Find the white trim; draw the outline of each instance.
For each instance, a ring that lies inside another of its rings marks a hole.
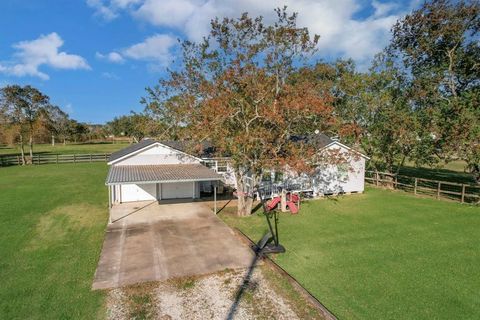
[[[321,148],[319,149],[321,150],[325,149],[335,144],[348,150],[358,154],[368,160],[371,158],[362,153],[348,146],[343,144],[338,141],[332,141],[332,142]]]
[[[107,163],[107,165],[111,165],[130,157],[149,149],[155,146],[162,146],[174,151],[179,152],[185,155],[193,158],[198,161],[202,161],[202,159],[182,151],[177,149],[161,143],[157,141],[133,152],[127,154],[121,157]]]

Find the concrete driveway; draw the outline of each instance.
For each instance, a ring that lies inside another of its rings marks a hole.
[[[119,205],[113,208],[112,217],[114,222],[108,226],[99,263],[96,271],[92,289],[99,289],[113,288],[141,282],[166,280],[172,278],[207,274],[227,269],[247,268],[254,258],[250,249],[238,239],[231,229],[224,224],[206,205],[199,202],[160,204],[156,202],[137,202]]]

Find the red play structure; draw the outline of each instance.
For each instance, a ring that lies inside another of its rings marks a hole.
[[[299,210],[300,198],[298,194],[294,194],[288,193],[286,195],[286,205],[292,214],[297,214]],[[267,210],[270,211],[276,208],[281,201],[281,196],[279,196],[272,198],[267,205]]]

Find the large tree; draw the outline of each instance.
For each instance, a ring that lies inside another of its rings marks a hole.
[[[18,128],[18,135],[20,144],[23,164],[26,163],[24,152],[24,136],[28,136],[28,139],[30,158],[33,158],[33,144],[35,131],[34,126],[39,110],[49,105],[49,97],[45,95],[35,88],[28,85],[23,87],[18,85],[10,85],[0,89],[0,107],[3,111],[1,112],[7,117],[8,121],[12,127]]]
[[[398,22],[393,28],[393,38],[388,50],[390,56],[402,63],[406,71],[411,77],[411,88],[413,106],[423,121],[420,127],[424,132],[423,136],[431,136],[435,141],[435,152],[446,161],[456,158],[464,159],[472,171],[480,182],[480,108],[478,103],[480,94],[480,3],[476,1],[453,1],[440,0],[425,2],[422,6]]]
[[[68,128],[70,119],[67,113],[63,111],[60,107],[52,105],[48,105],[40,110],[37,122],[41,122],[39,125],[45,129],[48,133],[51,140],[52,146],[55,146],[55,138],[61,139],[65,143],[68,136]]]
[[[323,90],[320,84],[304,80],[308,78],[295,75],[315,51],[319,36],[310,36],[308,29],[296,27],[297,14],[288,15],[285,8],[276,10],[277,20],[268,26],[261,17],[251,18],[246,13],[237,19],[213,19],[210,32],[202,43],[183,42],[183,59],[180,70],[171,71],[168,77],[160,80],[159,85],[150,89],[146,100],[157,109],[169,112],[183,128],[184,137],[196,143],[207,140],[215,145],[219,154],[228,154],[231,158],[238,185],[238,214],[243,215],[250,214],[252,206],[250,190],[244,185],[247,180],[252,188],[260,181],[263,170],[288,164],[299,169],[308,165],[305,160],[312,150],[292,141],[293,136],[311,132],[312,128],[325,129],[333,123],[333,114],[328,93]]]

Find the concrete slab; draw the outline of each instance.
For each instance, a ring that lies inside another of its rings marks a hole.
[[[205,204],[196,202],[158,204],[157,202],[139,202],[119,205],[112,208],[112,218],[113,223],[108,226],[99,263],[96,272],[92,288],[97,289],[113,288],[142,282],[167,280],[171,278],[207,274],[227,269],[247,268],[253,259],[253,254],[249,248],[239,240],[232,230],[221,221]]]

